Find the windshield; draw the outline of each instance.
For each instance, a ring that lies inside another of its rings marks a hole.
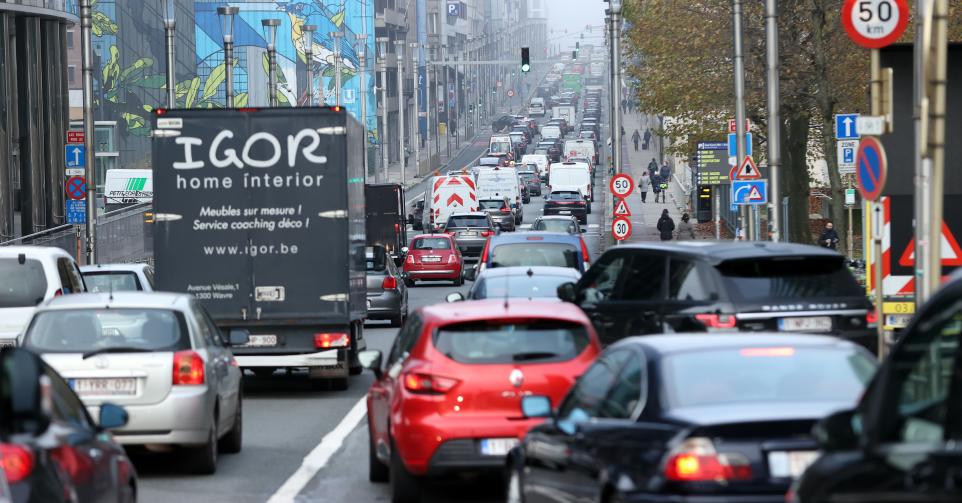
[[[366,270],[372,272],[378,272],[386,270],[387,266],[387,254],[385,249],[380,246],[375,247],[365,247]]]
[[[129,271],[113,271],[109,272],[88,272],[82,273],[89,292],[106,292],[129,291],[138,291],[142,289],[136,273]]]
[[[792,256],[766,259],[755,258],[726,261],[717,266],[727,290],[735,301],[765,301],[776,299],[819,298],[830,297],[860,297],[864,295],[851,273],[844,265],[841,257]]]
[[[40,261],[28,259],[21,265],[17,258],[2,258],[0,262],[0,308],[23,307],[37,306],[44,298],[48,287],[43,267]]]
[[[552,192],[549,197],[553,200],[568,201],[577,201],[582,200],[582,195],[578,192],[572,191],[568,191],[562,192]]]
[[[487,210],[491,209],[492,210],[497,210],[507,206],[505,202],[500,200],[481,200],[479,202],[482,209]]]
[[[664,383],[670,403],[675,407],[726,405],[734,403],[835,402],[855,403],[875,371],[876,364],[862,353],[853,349],[775,347],[710,349],[671,355],[663,359]]]
[[[557,232],[564,233],[570,233],[572,234],[577,232],[577,224],[572,220],[557,220],[554,219],[550,220],[537,220],[532,227],[532,230],[539,231]]]
[[[586,328],[580,325],[549,320],[533,320],[528,322],[504,323],[493,321],[462,323],[445,326],[438,329],[433,338],[434,347],[451,360],[466,364],[509,364],[519,362],[557,362],[571,360],[581,353],[589,344],[589,337]]]
[[[451,243],[449,239],[439,237],[437,238],[418,238],[413,241],[412,248],[414,250],[451,250]]]
[[[578,250],[574,245],[562,243],[552,243],[540,241],[527,241],[523,243],[515,243],[498,245],[491,252],[491,267],[528,266],[550,266],[578,268]]]
[[[489,227],[487,218],[480,216],[458,216],[449,218],[446,228],[463,227],[471,227],[473,228],[478,227],[485,228]]]
[[[82,353],[114,347],[121,348],[132,348],[155,351],[173,351],[191,348],[183,315],[172,310],[112,308],[108,309],[62,310],[40,312],[35,317],[24,337],[24,346],[39,353]]]
[[[471,290],[470,299],[477,300],[491,298],[557,298],[557,287],[563,283],[577,281],[570,276],[534,274],[530,277],[526,275],[512,276],[503,276],[488,278],[483,275]]]
[[[510,141],[500,141],[498,142],[492,142],[489,149],[491,153],[498,154],[504,154],[512,152],[512,146]]]

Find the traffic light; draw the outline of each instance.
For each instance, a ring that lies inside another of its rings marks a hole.
[[[573,60],[577,60],[577,56],[578,52],[579,51],[575,50],[571,52],[573,53],[572,54],[571,59]]]
[[[580,50],[580,42],[576,42],[576,50]]]
[[[527,73],[530,69],[530,64],[529,47],[521,47],[521,71]]]

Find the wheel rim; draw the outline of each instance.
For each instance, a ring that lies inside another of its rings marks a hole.
[[[516,470],[512,470],[508,485],[507,498],[507,503],[522,503],[520,483],[520,478]]]

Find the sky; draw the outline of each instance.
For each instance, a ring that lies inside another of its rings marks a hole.
[[[572,49],[576,41],[598,45],[603,45],[604,23],[604,12],[608,4],[601,0],[545,0],[548,6],[549,30],[553,29],[554,33],[549,33],[549,44],[561,44],[562,51],[568,51]],[[586,25],[592,24],[591,33],[585,33]],[[584,32],[585,40],[579,37]],[[564,32],[566,28],[568,32],[566,36]]]

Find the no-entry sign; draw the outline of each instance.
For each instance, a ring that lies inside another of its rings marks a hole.
[[[906,0],[844,0],[841,17],[843,25],[850,38],[857,44],[865,48],[876,49],[890,45],[899,39],[905,31],[909,18],[909,10]]]

